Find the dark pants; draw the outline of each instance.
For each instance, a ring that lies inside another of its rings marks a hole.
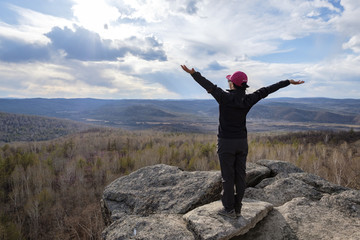
[[[242,202],[246,186],[246,180],[245,182],[246,172],[246,160],[248,152],[248,146],[247,139],[224,139],[218,138],[218,154],[220,162],[223,185],[222,203],[224,207],[227,211],[231,211],[233,208],[237,212],[241,212]]]

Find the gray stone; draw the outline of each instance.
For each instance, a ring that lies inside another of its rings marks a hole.
[[[258,160],[256,163],[260,165],[265,166],[271,170],[271,175],[276,176],[274,175],[280,174],[284,176],[286,176],[291,173],[299,173],[304,171],[293,164],[285,161],[273,160],[261,159],[263,160]]]
[[[140,169],[126,176],[120,178],[114,181],[105,188],[103,195],[103,206],[111,217],[109,223],[125,215],[134,214],[145,216],[156,213],[185,213],[199,206],[219,199],[222,187],[221,184],[221,175],[219,171],[201,171],[189,172],[183,171],[177,167],[159,164]]]
[[[326,195],[319,201],[313,201],[303,197],[295,198],[289,202],[281,206],[277,207],[262,221],[253,229],[240,238],[233,239],[250,240],[291,239],[305,240],[310,239],[352,239],[350,240],[360,239],[360,220],[359,216],[360,210],[360,205],[359,201],[360,195],[360,191],[355,190],[352,190],[333,195]]]
[[[314,199],[319,200],[323,196],[321,192],[317,191],[313,186],[309,185],[302,181],[293,177],[288,177],[286,178],[281,178],[276,180],[271,184],[261,189],[259,188],[247,188],[245,192],[245,197],[259,200],[264,201],[271,203],[275,206],[280,206],[287,202],[292,200],[293,198],[300,197],[304,196],[310,199]]]
[[[188,222],[188,228],[192,230],[197,238],[205,240],[229,239],[235,236],[241,235],[245,233],[255,226],[258,222],[264,218],[272,208],[271,204],[264,202],[247,199],[243,199],[242,216],[237,219],[233,219],[216,214],[222,207],[221,201],[214,202],[197,208],[184,215],[184,219]]]
[[[155,214],[147,217],[133,215],[129,215],[123,218],[119,219],[114,222],[102,233],[102,237],[107,240],[114,240],[137,239],[157,240],[161,239],[182,240],[190,240],[195,239],[192,233],[188,230],[187,230],[185,222],[183,220],[181,215],[169,214]]]
[[[337,210],[342,212],[349,216],[351,216],[360,219],[360,191],[358,190],[349,190],[345,191],[340,193],[341,194],[329,195],[325,195],[321,200],[322,204],[330,208],[336,208]]]
[[[232,238],[231,240],[298,240],[296,233],[291,227],[288,223],[284,216],[279,211],[276,207],[261,221],[255,227],[245,234],[241,236]]]
[[[270,185],[276,181],[277,180],[281,178],[282,177],[276,176],[275,177],[271,177],[263,179],[260,183],[253,187],[258,188],[264,188],[269,185]]]
[[[316,175],[309,173],[304,172],[302,173],[293,173],[289,175],[292,177],[298,179],[311,186],[318,191],[324,193],[332,194],[335,193],[339,193],[350,189],[331,183],[320,177]]]
[[[255,163],[248,162],[246,168],[246,183],[248,187],[252,187],[256,185],[262,181],[264,179],[270,176],[271,170],[268,168]]]
[[[269,202],[276,206],[280,206],[294,198],[301,197],[305,197],[309,199],[315,200],[319,200],[323,197],[325,193],[339,193],[348,189],[328,182],[321,178],[315,175],[304,172],[300,173],[289,173],[285,175],[279,175],[273,178],[264,180],[254,188],[247,188],[245,192],[245,197]]]

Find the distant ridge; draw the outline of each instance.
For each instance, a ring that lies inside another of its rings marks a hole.
[[[211,99],[205,100],[167,100],[157,99],[153,100],[133,99],[111,100],[84,98],[67,99],[63,98],[48,99],[42,98],[32,98],[30,99],[0,99],[0,111],[3,112],[60,118],[130,129],[141,129],[148,128],[181,131],[215,131],[218,120],[218,106],[215,100]],[[342,130],[347,128],[360,129],[360,99],[303,98],[270,98],[262,100],[252,108],[248,115],[249,127],[256,131],[257,127],[251,122],[268,122],[270,130],[275,130],[279,123],[283,123],[283,128],[288,123],[299,123],[295,130],[314,123],[315,128],[335,129],[339,126]],[[269,122],[276,123],[271,125]]]

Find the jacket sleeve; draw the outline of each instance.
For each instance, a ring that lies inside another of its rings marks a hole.
[[[254,105],[259,101],[264,98],[265,98],[270,94],[277,91],[278,90],[287,86],[291,83],[290,82],[289,80],[284,80],[269,86],[261,88],[254,92],[254,93],[246,95],[244,102],[248,107],[252,107]]]
[[[215,98],[217,102],[220,102],[223,94],[224,94],[224,91],[220,88],[215,85],[204,77],[198,72],[196,72],[191,75],[198,84],[200,85],[209,93]]]

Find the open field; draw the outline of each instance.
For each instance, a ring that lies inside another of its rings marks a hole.
[[[325,131],[329,130],[336,131],[350,131],[348,130],[360,131],[360,124],[351,124],[331,123],[327,123],[305,122],[295,122],[277,121],[257,120],[249,119],[247,122],[247,127],[250,132],[269,132],[273,131],[280,132],[284,132],[307,131]]]

